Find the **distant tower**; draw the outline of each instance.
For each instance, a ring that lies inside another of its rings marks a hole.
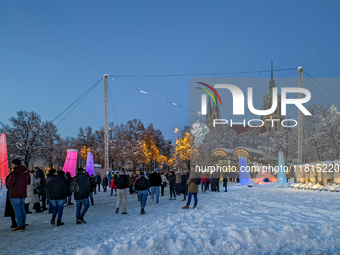
[[[211,127],[213,124],[214,119],[221,119],[220,112],[218,104],[218,99],[216,95],[215,96],[215,101],[217,102],[216,106],[214,103],[213,106],[211,106],[211,102],[210,97],[209,97],[207,109],[206,121],[206,125],[209,127]]]
[[[264,122],[268,135],[271,135],[278,131],[282,130],[283,128],[280,122],[285,119],[285,117],[281,115],[281,98],[280,93],[278,93],[277,98],[277,106],[275,112],[269,115],[261,116],[261,118]],[[262,110],[267,110],[271,108],[272,104],[273,93],[273,89],[275,86],[275,82],[273,78],[273,60],[271,63],[271,79],[269,83],[269,89],[263,99],[263,105]],[[272,125],[272,121],[265,121],[267,119],[277,119],[280,121],[274,121],[273,127]]]
[[[109,167],[109,148],[108,129],[108,76],[106,73],[103,78],[104,78],[104,116],[105,120],[104,131],[104,169],[108,169]]]

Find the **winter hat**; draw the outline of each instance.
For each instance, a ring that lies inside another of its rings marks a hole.
[[[144,176],[144,172],[142,170],[140,173],[140,176]]]
[[[159,171],[158,170],[157,168],[154,168],[154,171],[155,173]]]
[[[21,160],[19,159],[15,159],[10,163],[16,164],[14,165],[20,166],[21,164]]]
[[[83,172],[85,170],[83,168],[79,168],[78,167],[77,172]],[[98,175],[98,172],[97,173]]]

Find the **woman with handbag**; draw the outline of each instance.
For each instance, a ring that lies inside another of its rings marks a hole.
[[[34,171],[30,171],[31,184],[29,185],[27,185],[27,196],[25,200],[25,210],[27,214],[33,213],[29,211],[29,204],[32,203],[34,204],[32,208],[36,210],[36,213],[42,212],[42,211],[40,207],[40,203],[39,199],[38,194],[39,191],[38,186],[40,186],[40,179],[35,178],[34,174],[33,176]]]
[[[11,202],[9,198],[9,192],[7,184],[8,178],[10,177],[11,171],[6,178],[5,182],[7,190],[6,201],[5,209],[5,213],[4,217],[11,217],[12,223],[11,228],[17,228],[17,224],[15,216],[15,212]]]

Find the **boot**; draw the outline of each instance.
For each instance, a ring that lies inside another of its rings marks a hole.
[[[195,207],[197,206],[193,206],[193,209],[197,208]]]
[[[52,216],[51,223],[53,225],[55,225],[55,216]]]
[[[12,232],[20,232],[25,230],[25,226],[20,226],[22,227],[18,227],[12,230]]]
[[[29,211],[29,204],[25,204],[25,210],[26,214],[30,214],[33,213]]]
[[[119,208],[116,208],[116,209],[115,213],[118,214],[119,212]]]
[[[186,201],[186,198],[182,199],[184,200],[180,200],[182,201]]]
[[[83,223],[88,223],[82,218],[77,219]]]
[[[181,208],[183,209],[189,209],[189,206],[187,205],[183,207]]]
[[[61,222],[61,220],[57,220],[57,226],[65,225],[63,224],[65,223]]]
[[[40,203],[35,203],[33,208],[37,211],[35,212],[38,213],[42,212],[40,205]]]
[[[171,197],[169,200],[173,200]]]

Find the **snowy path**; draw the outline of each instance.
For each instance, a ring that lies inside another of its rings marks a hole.
[[[125,254],[283,254],[340,254],[340,193],[306,191],[287,189],[278,189],[273,186],[247,188],[231,187],[227,193],[208,192],[205,194],[199,193],[199,201],[198,208],[186,210],[180,209],[186,202],[181,202],[182,196],[175,201],[169,201],[167,188],[165,197],[161,197],[159,205],[150,205],[150,196],[148,200],[145,215],[141,217],[139,204],[136,195],[128,195],[128,215],[114,215],[116,197],[111,197],[108,192],[101,192],[95,195],[95,205],[91,206],[85,217],[88,223],[80,225],[75,225],[75,205],[66,207],[63,216],[64,226],[57,227],[51,226],[50,221],[51,216],[46,211],[40,214],[28,214],[27,219],[28,226],[26,232],[10,233],[10,218],[0,218],[0,254]],[[0,192],[0,215],[4,214],[4,192]]]

